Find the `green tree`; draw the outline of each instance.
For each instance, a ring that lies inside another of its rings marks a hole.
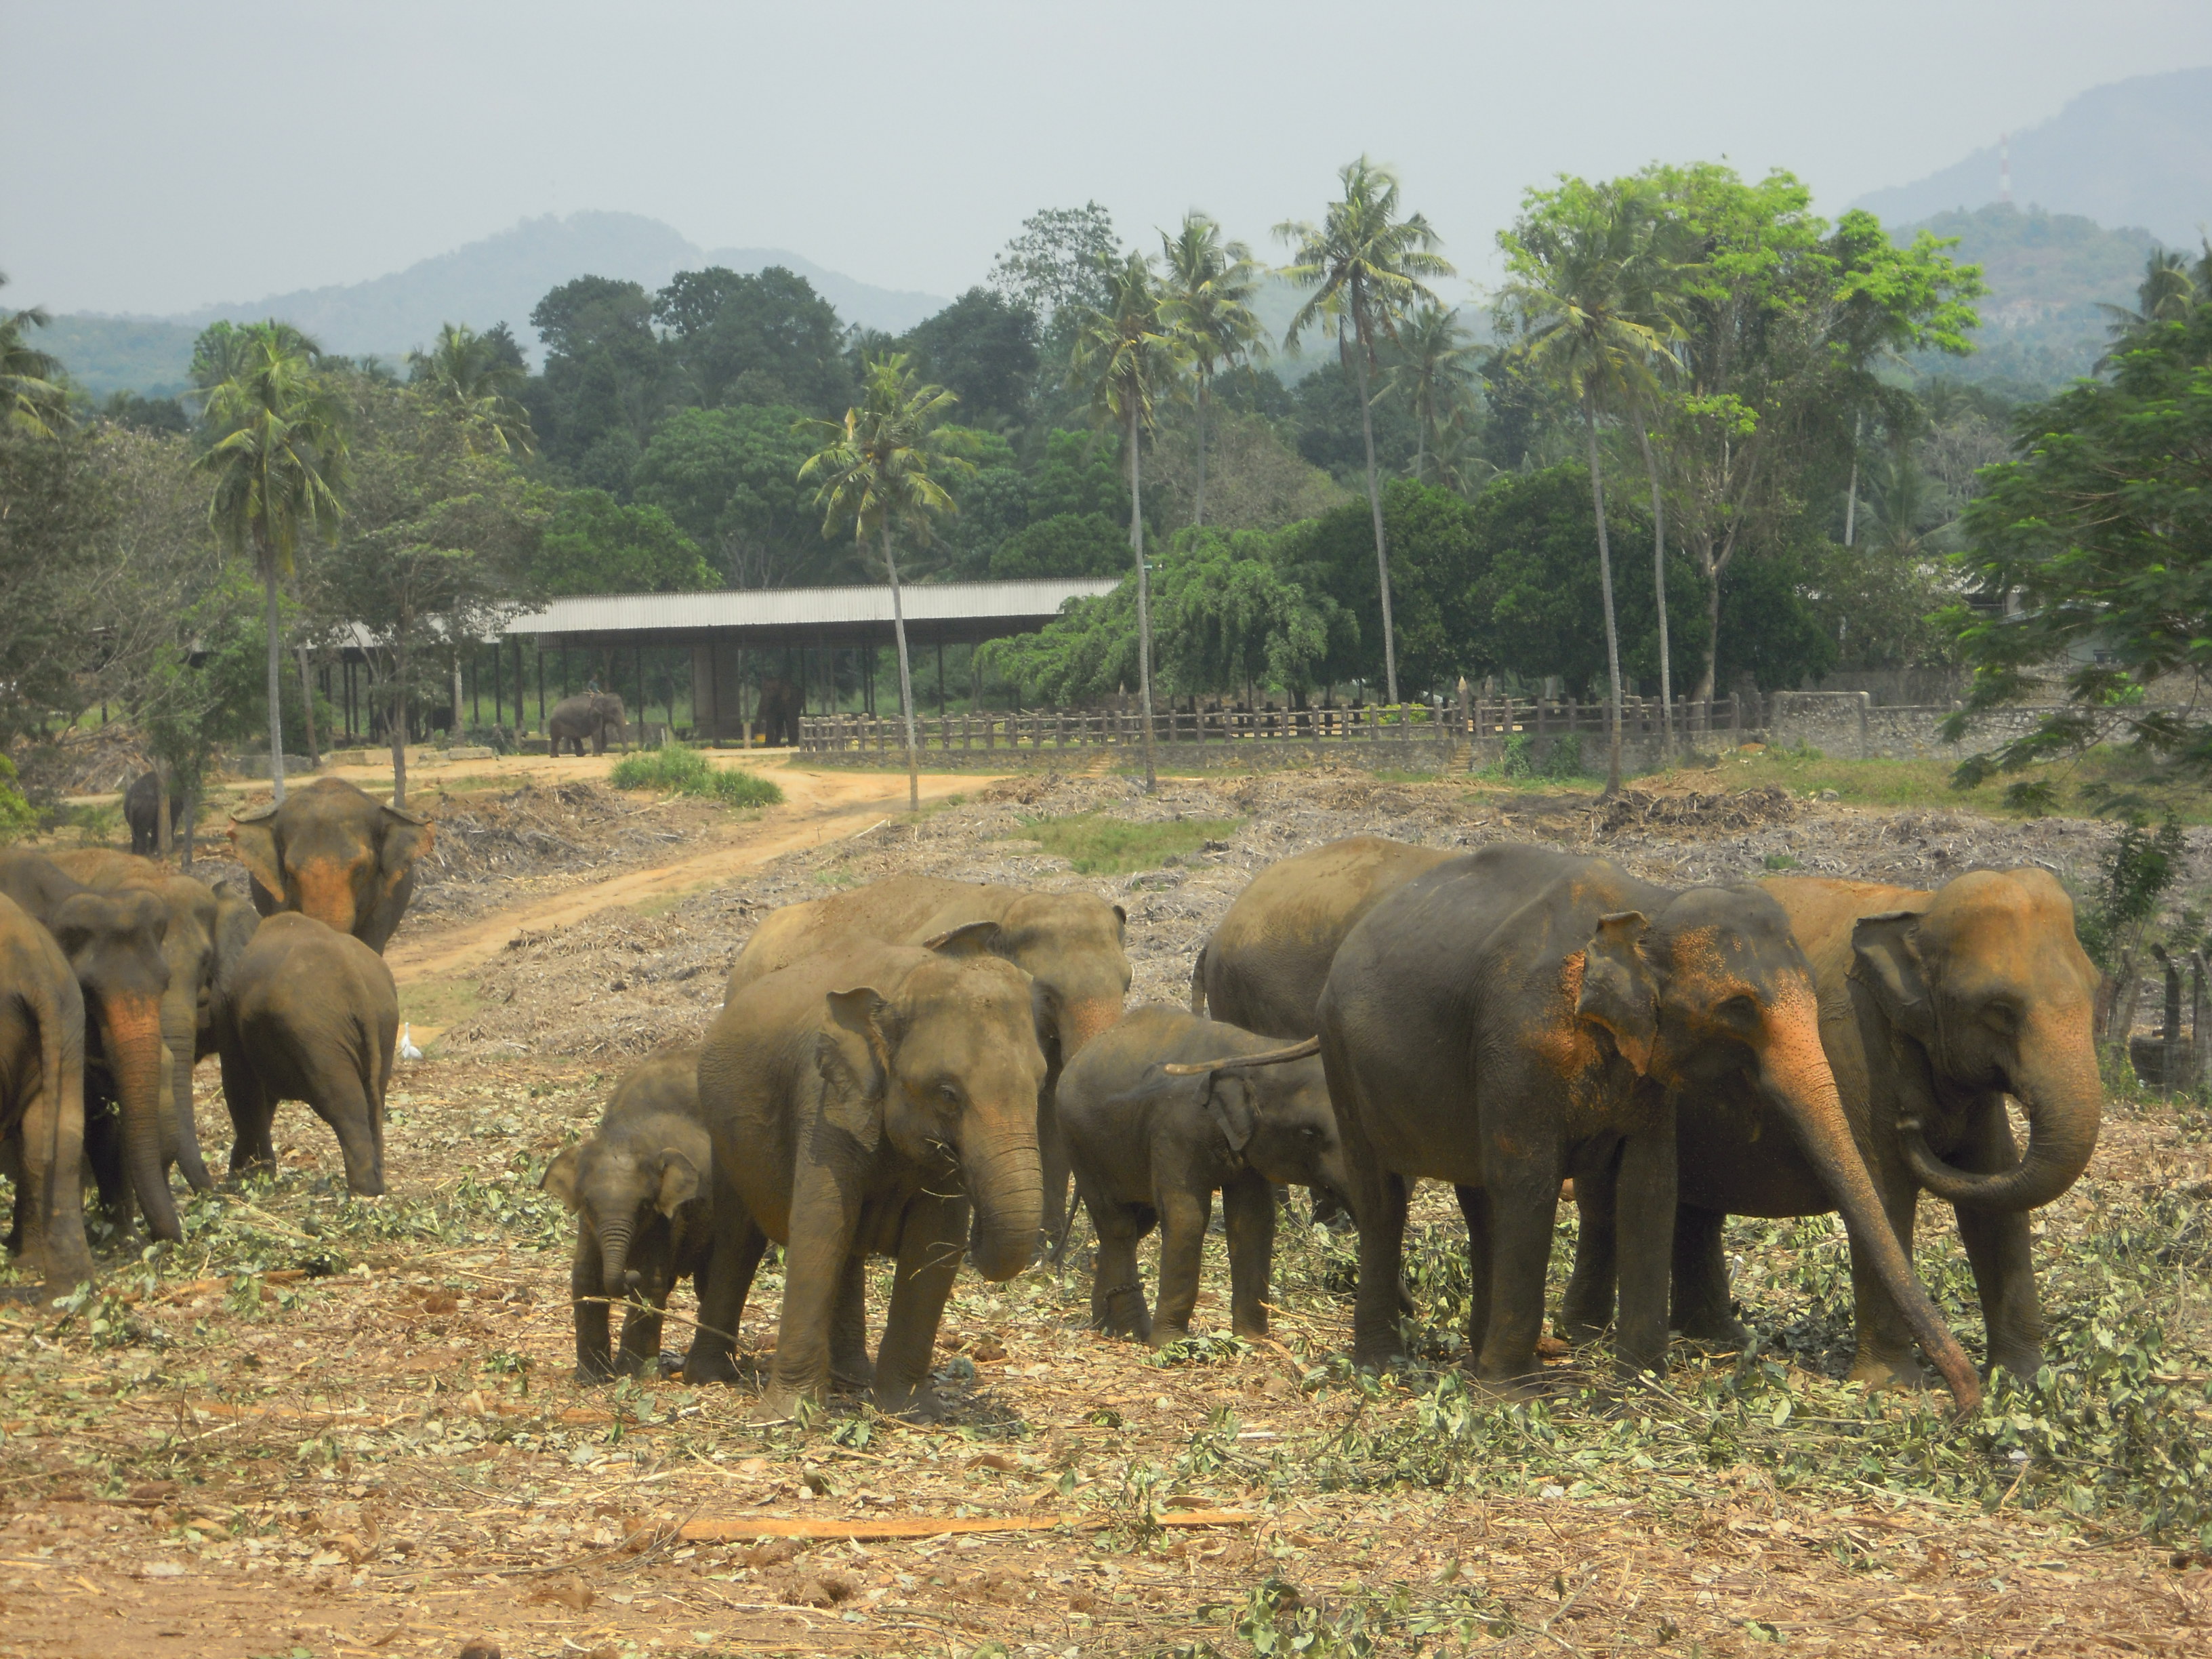
[[[46,326],[50,319],[44,309],[35,307],[0,313],[0,414],[10,429],[35,437],[52,438],[70,425],[66,392],[58,381],[62,368],[57,358],[29,344],[28,331]],[[0,288],[9,280],[0,272]]]
[[[428,350],[416,349],[408,355],[410,382],[446,409],[471,441],[501,451],[528,455],[535,452],[535,440],[527,413],[518,398],[529,377],[510,341],[478,332],[467,325],[443,324],[435,344]]]
[[[272,320],[240,329],[221,365],[226,378],[207,386],[204,421],[210,441],[198,465],[213,479],[209,518],[222,543],[234,554],[250,550],[264,588],[270,773],[275,799],[284,799],[278,583],[293,574],[301,537],[336,538],[348,468],[347,413],[343,402],[315,365],[316,347],[298,331]]]
[[[1129,495],[1129,539],[1136,583],[1139,674],[1147,793],[1158,789],[1152,750],[1152,641],[1149,607],[1149,580],[1145,562],[1140,459],[1143,435],[1152,425],[1159,392],[1171,386],[1178,368],[1179,345],[1164,311],[1164,298],[1148,260],[1133,252],[1103,273],[1107,301],[1083,314],[1073,362],[1075,376],[1091,389],[1096,411],[1121,427]]]
[[[719,267],[678,273],[653,301],[652,315],[665,331],[665,348],[697,402],[708,406],[742,404],[793,404],[810,412],[827,413],[848,399],[851,381],[842,352],[843,330],[834,307],[805,279],[782,266],[770,266],[748,276]]]
[[[812,451],[799,425],[807,416],[792,405],[750,405],[678,410],[659,425],[632,473],[635,501],[663,509],[720,569],[727,586],[765,589],[830,579],[824,561],[842,561],[843,553],[826,547],[797,473]]]
[[[1419,436],[1412,471],[1415,479],[1429,482],[1429,452],[1439,447],[1447,423],[1470,409],[1476,347],[1460,321],[1457,309],[1425,304],[1401,322],[1383,376],[1382,389],[1395,395],[1414,416]]]
[[[1378,573],[1388,698],[1395,705],[1399,696],[1389,561],[1376,462],[1370,380],[1376,368],[1378,337],[1396,337],[1398,320],[1416,305],[1438,303],[1426,283],[1455,274],[1451,264],[1434,252],[1438,238],[1419,212],[1400,218],[1400,185],[1394,174],[1363,156],[1340,171],[1343,196],[1329,206],[1322,226],[1291,222],[1277,226],[1277,234],[1293,248],[1292,263],[1279,274],[1312,291],[1292,319],[1285,344],[1292,349],[1302,332],[1324,320],[1335,323],[1340,354],[1349,352],[1358,389],[1365,453],[1366,479]]]
[[[956,393],[968,420],[979,423],[1018,422],[1025,409],[1040,360],[1037,316],[1027,304],[988,289],[975,286],[943,310],[915,326],[906,337],[905,347],[916,359],[918,371]]]
[[[933,468],[957,474],[970,464],[945,453],[937,431],[957,398],[936,385],[919,385],[903,353],[868,362],[861,403],[848,410],[843,422],[806,422],[822,446],[799,469],[799,478],[815,480],[825,538],[851,524],[857,544],[877,538],[891,594],[912,810],[919,810],[918,762],[909,655],[892,532],[895,523],[923,545],[932,538],[933,520],[955,506]]]
[[[678,389],[679,377],[653,328],[653,301],[637,283],[586,275],[551,289],[532,310],[530,319],[548,349],[543,373],[528,387],[532,422],[547,457],[574,481],[627,495],[632,470]]]
[[[537,592],[553,596],[565,595],[700,591],[717,586],[714,573],[702,558],[698,547],[660,507],[647,504],[623,505],[603,491],[586,489],[570,493],[552,513],[528,562],[530,586]]]
[[[1193,525],[1205,524],[1208,410],[1212,382],[1218,373],[1265,354],[1265,330],[1250,303],[1258,289],[1260,272],[1244,243],[1224,240],[1218,223],[1194,210],[1187,213],[1176,235],[1163,234],[1164,314],[1195,381],[1195,496]]]

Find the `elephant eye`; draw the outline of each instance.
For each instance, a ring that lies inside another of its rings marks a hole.
[[[2020,1018],[2019,1008],[2008,1000],[1999,998],[1984,1005],[1981,1016],[1984,1023],[2001,1033],[2009,1034],[2017,1030]]]
[[[957,1107],[962,1103],[962,1093],[957,1085],[949,1080],[941,1082],[937,1085],[936,1092],[939,1099],[947,1104]]]
[[[1747,1028],[1756,1024],[1760,1015],[1757,1001],[1749,994],[1741,993],[1728,998],[1719,1004],[1716,1012],[1719,1018],[1729,1024],[1740,1028]]]

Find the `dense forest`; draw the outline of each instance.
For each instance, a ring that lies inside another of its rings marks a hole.
[[[269,663],[282,656],[285,732],[327,735],[343,712],[301,701],[342,640],[367,647],[374,715],[386,730],[463,729],[496,623],[551,594],[883,581],[889,555],[907,582],[1123,574],[1146,548],[1154,666],[1162,698],[1414,700],[1470,679],[1694,696],[1954,661],[1960,519],[2008,447],[2007,386],[1946,372],[1972,351],[1979,273],[1925,230],[1901,247],[1866,213],[1820,220],[1802,182],[1704,164],[1534,189],[1501,242],[1510,280],[1479,319],[1437,298],[1452,268],[1389,173],[1361,161],[1318,222],[1279,227],[1283,265],[1269,266],[1201,215],[1129,242],[1097,204],[1036,214],[972,289],[898,337],[857,328],[788,269],[682,270],[660,289],[588,275],[556,287],[517,325],[447,328],[401,367],[333,356],[284,323],[213,325],[198,339],[185,398],[87,399],[40,339],[39,313],[3,313],[7,426],[0,447],[0,680],[9,736],[57,731],[95,709],[127,712],[188,772],[219,749],[267,743]],[[1081,703],[1134,690],[1141,671],[1133,577],[1036,635],[959,654],[958,696]],[[907,421],[921,495],[857,523],[809,467],[878,403],[888,430]],[[682,724],[684,672],[672,653],[650,676],[672,724]],[[1270,283],[1300,306],[1287,331],[1261,320]],[[543,368],[530,370],[516,328],[543,343]],[[874,675],[841,663],[852,696]]]

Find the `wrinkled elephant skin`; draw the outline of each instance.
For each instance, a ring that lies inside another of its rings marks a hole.
[[[81,1159],[84,1126],[85,1025],[82,996],[71,965],[51,934],[12,900],[0,896],[0,981],[9,994],[0,1000],[0,1159],[16,1189],[14,1246],[44,1279],[48,1300],[94,1277],[82,1218]]]
[[[400,809],[382,803],[342,780],[321,779],[289,793],[282,805],[265,805],[236,813],[228,834],[251,879],[252,902],[264,917],[287,911],[306,915],[382,952],[400,922],[413,890],[416,862],[434,847],[434,826]]]

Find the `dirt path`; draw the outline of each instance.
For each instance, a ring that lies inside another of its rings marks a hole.
[[[773,775],[787,793],[785,804],[733,829],[727,839],[688,856],[561,890],[463,923],[405,933],[388,951],[386,959],[402,987],[464,974],[495,957],[519,933],[565,926],[599,910],[717,884],[784,854],[864,832],[907,807],[907,781],[902,775],[776,769]],[[988,777],[923,776],[920,791],[925,803],[976,789]]]

